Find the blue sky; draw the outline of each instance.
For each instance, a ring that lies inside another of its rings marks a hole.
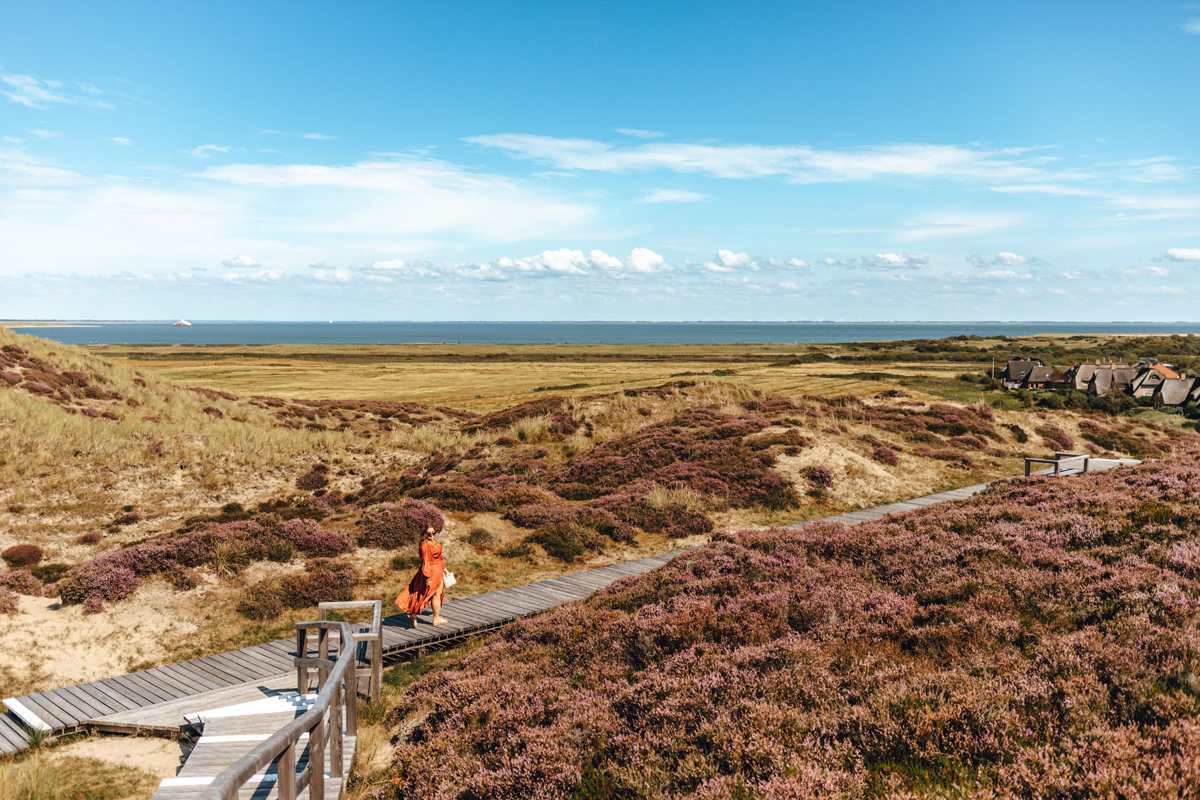
[[[1200,4],[1109,2],[550,3],[391,2],[373,3],[9,3],[0,40],[0,317],[163,319],[548,319],[1195,320],[1200,270]]]

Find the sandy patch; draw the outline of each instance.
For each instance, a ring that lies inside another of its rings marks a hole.
[[[51,758],[54,762],[72,757],[91,758],[121,766],[139,769],[161,779],[175,776],[185,759],[185,755],[180,743],[172,740],[156,738],[123,736],[94,736],[66,744],[54,749]]]
[[[225,590],[212,578],[191,592],[178,592],[162,580],[150,580],[124,601],[109,603],[106,613],[85,616],[81,606],[62,606],[57,598],[21,597],[19,614],[0,617],[0,676],[5,697],[123,674],[148,665],[177,661],[176,649],[193,644],[199,630],[197,609],[203,606],[208,595]]]

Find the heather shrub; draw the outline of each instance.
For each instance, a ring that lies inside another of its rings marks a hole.
[[[283,610],[283,604],[282,593],[277,588],[265,583],[258,583],[248,588],[244,593],[237,606],[237,611],[247,618],[259,621],[273,619],[279,616]]]
[[[1193,497],[1200,467],[1190,462],[1089,475],[1065,481],[1034,477],[997,485],[966,501],[852,527],[820,522],[801,529],[717,534],[712,545],[689,552],[651,573],[621,580],[585,601],[515,623],[444,671],[431,672],[411,684],[390,717],[395,726],[405,719],[384,797],[704,797],[1176,797],[1195,784],[1200,731],[1196,716],[1200,566],[1194,543],[1200,530]]]
[[[501,548],[496,551],[499,556],[506,558],[525,558],[531,556],[533,552],[531,547],[526,541]]]
[[[834,475],[828,468],[822,465],[812,465],[800,470],[803,477],[815,488],[823,490],[830,488],[833,484],[834,480]]]
[[[1021,426],[1014,424],[1007,424],[1003,426],[1010,431],[1018,444],[1022,444],[1027,443],[1029,439],[1028,435]]]
[[[286,563],[290,561],[294,558],[296,551],[296,547],[294,543],[285,539],[277,538],[272,538],[267,542],[266,549],[266,553],[268,560],[278,563]]]
[[[481,550],[485,550],[493,544],[494,540],[493,534],[485,528],[478,526],[473,526],[467,535],[467,541],[471,546]]]
[[[886,446],[880,445],[875,448],[872,454],[872,458],[877,462],[889,466],[897,466],[899,463],[899,458],[895,451]]]
[[[80,604],[92,597],[110,601],[120,600],[132,593],[139,586],[140,580],[134,570],[121,564],[118,558],[101,556],[73,569],[58,584],[61,599],[65,605]],[[106,554],[106,556],[120,556],[120,553]]]
[[[428,485],[415,490],[409,494],[415,498],[429,498],[435,501],[440,508],[458,511],[473,511],[478,512],[495,511],[498,507],[498,500],[495,492],[471,482],[461,480],[452,482]]]
[[[1069,451],[1074,445],[1073,439],[1061,428],[1055,425],[1048,423],[1036,428],[1035,432],[1041,436],[1050,444],[1059,451]]]
[[[352,565],[344,564],[327,559],[316,559],[308,563],[304,572],[287,576],[281,581],[280,588],[282,600],[289,608],[302,608],[314,606],[321,602],[353,600],[353,587],[358,583],[358,572]]]
[[[40,596],[42,588],[42,581],[29,570],[16,570],[11,572],[0,574],[0,587],[4,587],[19,594],[31,596]]]
[[[103,538],[103,532],[99,531],[90,531],[80,536],[79,541],[81,544],[94,545],[99,543]]]
[[[279,537],[284,540],[293,544],[295,548],[310,557],[331,557],[350,552],[354,547],[353,542],[345,535],[339,532],[325,530],[315,521],[308,519],[290,519],[282,523],[279,529]]]
[[[92,594],[85,598],[82,604],[85,615],[91,615],[103,613],[106,609],[103,601],[103,597],[96,594]]]
[[[431,526],[437,531],[441,531],[445,523],[441,514],[434,506],[419,500],[407,499],[401,502],[382,505],[359,521],[358,543],[364,546],[393,549],[416,544],[427,527]]]
[[[29,568],[29,573],[38,581],[49,584],[54,583],[63,578],[71,569],[70,565],[62,563],[49,563],[42,564]],[[22,570],[10,574],[14,575],[24,574]],[[14,584],[13,589],[17,588]]]
[[[10,547],[3,551],[0,556],[12,570],[35,565],[41,562],[44,554],[42,548],[33,544],[25,543]]]
[[[295,484],[298,489],[305,491],[311,491],[318,490],[328,485],[327,466],[323,464],[318,464],[311,470],[301,475],[296,479]]]
[[[183,591],[187,591],[197,588],[200,584],[199,576],[192,570],[177,563],[171,566],[166,572],[166,576],[168,580],[176,590]]]
[[[19,597],[10,589],[0,585],[0,614],[9,615],[14,615],[18,613],[19,609]]]
[[[594,531],[570,521],[563,520],[544,525],[525,537],[525,541],[541,545],[552,558],[568,563],[573,562],[589,550],[600,550]]]

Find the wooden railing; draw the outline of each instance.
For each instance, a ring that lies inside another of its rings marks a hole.
[[[1064,452],[1056,452],[1053,459],[1025,457],[1025,476],[1030,476],[1033,464],[1045,464],[1053,466],[1053,475],[1058,476],[1063,468],[1077,465],[1081,466],[1081,472],[1089,472],[1090,460],[1089,455]]]
[[[356,663],[361,664],[365,660],[359,657],[360,647],[363,652],[369,649],[369,667],[356,666],[355,674],[357,678],[367,678],[369,682],[368,695],[371,701],[378,702],[381,695],[383,648],[381,621],[381,608],[382,604],[380,600],[363,601],[323,602],[318,605],[320,621],[326,621],[328,610],[373,609],[373,618],[368,631],[353,633],[353,640],[358,644],[354,650]]]
[[[294,660],[298,671],[298,693],[306,693],[309,670],[317,669],[319,690],[311,709],[282,728],[218,775],[200,794],[196,800],[232,800],[246,783],[277,760],[276,786],[279,800],[296,800],[297,793],[308,787],[310,798],[324,800],[326,745],[329,750],[330,778],[344,780],[343,748],[345,736],[357,736],[357,677],[354,634],[346,622],[319,621],[297,624],[297,656]],[[308,763],[304,770],[297,774],[296,765],[303,748],[298,742],[308,734]],[[309,630],[317,632],[319,657],[308,657],[308,634]],[[329,660],[330,632],[337,632],[340,644],[337,660]]]

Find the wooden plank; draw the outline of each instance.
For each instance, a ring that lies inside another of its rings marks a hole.
[[[144,701],[131,692],[123,690],[122,686],[111,679],[102,679],[84,685],[90,687],[96,691],[102,692],[116,702],[122,705],[124,711],[144,705]]]
[[[205,659],[194,659],[170,666],[175,677],[185,677],[193,682],[202,684],[205,689],[216,689],[226,687],[235,683],[244,682],[233,675],[227,673]]]
[[[207,677],[195,675],[191,670],[184,668],[179,664],[169,664],[152,670],[148,670],[139,677],[148,682],[156,682],[163,687],[169,699],[194,694],[198,691],[204,691],[219,687],[213,684]]]
[[[29,742],[27,730],[18,718],[10,712],[0,714],[0,736],[3,740],[6,752],[15,752],[28,746]]]
[[[180,666],[188,669],[195,673],[206,675],[220,687],[244,682],[254,677],[243,672],[231,665],[218,654],[214,655],[184,662]]]
[[[239,656],[234,652],[215,654],[206,659],[206,663],[218,665],[227,672],[231,672],[243,682],[257,679],[263,676],[263,668],[256,663]]]
[[[102,703],[92,697],[78,686],[67,686],[54,691],[59,696],[73,703],[78,712],[82,712],[81,720],[112,713],[119,710],[106,703]]]
[[[18,699],[54,728],[64,728],[77,723],[79,719],[72,719],[72,711],[68,708],[63,708],[47,693],[43,692],[35,695],[24,696]]]
[[[120,684],[123,689],[127,689],[131,693],[144,698],[146,702],[160,702],[179,696],[179,692],[174,687],[164,688],[161,684],[138,673],[133,673],[108,679],[106,679]]]

